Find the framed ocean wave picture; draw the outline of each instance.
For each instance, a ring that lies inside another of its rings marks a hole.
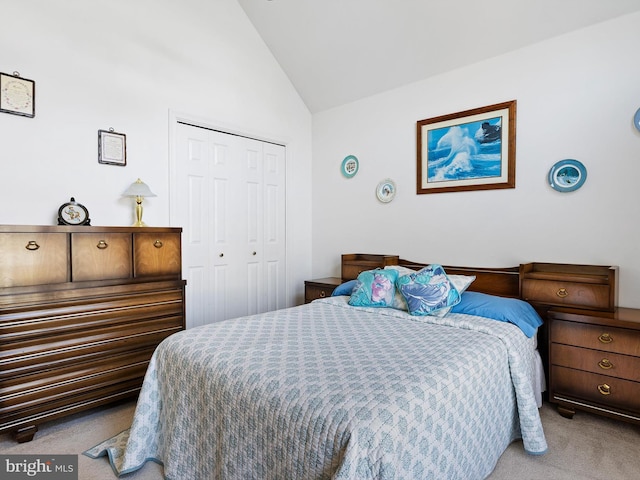
[[[462,191],[515,188],[515,160],[516,100],[417,121],[417,194],[437,193]]]

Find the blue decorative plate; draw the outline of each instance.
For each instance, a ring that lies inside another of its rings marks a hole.
[[[548,176],[549,183],[552,188],[560,192],[570,192],[579,189],[584,183],[587,177],[587,173],[586,169],[582,163],[573,159],[567,159],[557,162],[550,170]]]
[[[348,155],[350,156],[345,157],[342,163],[341,168],[342,174],[347,178],[351,178],[357,174],[359,167],[359,163],[357,158],[353,155]]]
[[[634,119],[634,124],[637,130],[638,129],[640,132],[640,109],[638,109],[635,114]]]

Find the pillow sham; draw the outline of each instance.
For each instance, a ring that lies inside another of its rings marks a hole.
[[[476,278],[476,276],[458,275],[448,275],[449,280],[452,282],[460,294],[467,290],[470,285]],[[394,297],[393,308],[401,310],[408,311],[407,302],[398,287]],[[417,271],[406,267],[395,265],[390,266],[386,266],[385,269],[392,269],[398,271],[399,277],[417,272]],[[441,317],[446,315],[450,311],[450,307],[446,307],[429,313],[432,315]]]
[[[426,267],[417,272],[408,275],[404,275],[399,278],[397,282],[397,287],[406,301],[408,312],[412,315],[430,315],[441,309],[453,306],[460,301],[461,296],[454,284],[450,281],[442,266],[437,264],[433,264]]]
[[[398,275],[397,271],[393,270],[376,269],[359,273],[357,280],[357,284],[353,290],[348,303],[353,306],[384,307],[388,307],[392,306],[395,293],[395,282]]]
[[[340,285],[334,289],[331,296],[351,295],[353,290],[359,281],[355,280],[350,280]]]
[[[542,319],[531,305],[525,301],[513,298],[508,298],[476,292],[465,292],[462,296],[461,301],[451,309],[451,313],[462,313],[480,316],[500,321],[512,323],[520,328],[527,337],[531,338],[536,332],[538,327],[543,324]]]

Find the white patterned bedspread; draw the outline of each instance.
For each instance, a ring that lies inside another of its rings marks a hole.
[[[503,451],[515,439],[522,438],[525,451],[542,455],[547,447],[533,391],[534,343],[512,324],[454,313],[443,317],[413,317],[399,310],[350,307],[346,297],[331,297],[311,304],[199,327],[175,334],[160,344],[150,363],[130,429],[85,452],[91,458],[107,454],[117,475],[137,470],[149,459],[163,464],[167,480],[239,479],[482,479],[490,474]]]

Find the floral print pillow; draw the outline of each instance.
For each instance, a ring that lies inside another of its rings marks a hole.
[[[448,308],[460,302],[461,295],[456,287],[449,279],[441,265],[435,264],[425,267],[417,272],[407,275],[400,276],[397,281],[397,288],[405,299],[407,303],[408,310],[411,315],[434,315],[439,310]]]
[[[348,303],[353,306],[384,307],[392,307],[395,294],[395,283],[398,276],[398,272],[394,270],[377,269],[359,273],[358,278],[358,282],[352,292]]]

